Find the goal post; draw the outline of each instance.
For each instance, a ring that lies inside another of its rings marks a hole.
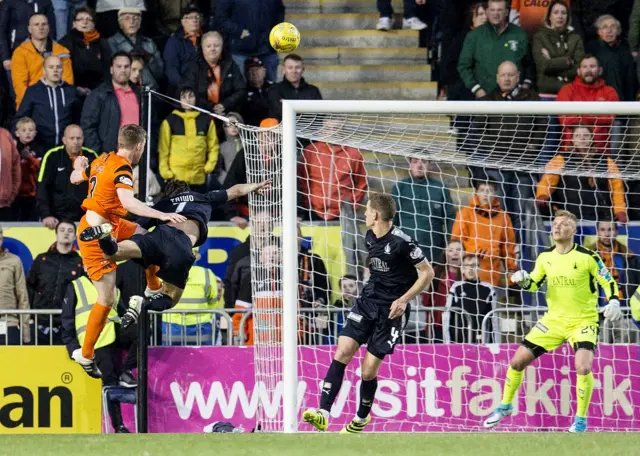
[[[301,343],[301,320],[309,310],[300,310],[298,227],[301,155],[310,142],[319,141],[373,153],[373,161],[364,165],[380,169],[381,189],[389,194],[410,169],[409,160],[417,154],[436,164],[440,177],[456,182],[460,178],[455,167],[477,167],[529,175],[533,179],[544,173],[548,158],[542,161],[542,142],[534,155],[525,153],[528,141],[512,145],[509,153],[502,155],[499,142],[494,148],[479,142],[480,154],[452,153],[446,143],[452,139],[442,121],[454,116],[468,116],[475,119],[485,116],[501,117],[506,128],[517,128],[523,115],[543,119],[544,139],[551,130],[549,116],[615,116],[625,120],[623,139],[616,156],[617,168],[601,167],[589,171],[568,169],[554,173],[605,180],[640,180],[640,154],[635,146],[640,136],[640,130],[630,130],[629,121],[640,117],[640,104],[627,102],[577,102],[389,101],[325,101],[282,100],[282,124],[271,130],[275,135],[270,139],[277,147],[281,168],[277,175],[281,201],[271,205],[280,229],[281,269],[279,280],[282,300],[278,309],[259,310],[254,307],[254,314],[278,312],[277,326],[257,330],[278,333],[265,344],[256,335],[256,383],[264,382],[282,394],[282,409],[276,412],[269,404],[259,406],[258,419],[269,422],[265,430],[291,433],[300,431],[300,408],[316,402],[318,398],[305,396],[316,394],[328,361],[335,347]],[[404,375],[400,401],[388,399],[386,408],[377,409],[385,419],[372,430],[480,430],[474,417],[485,416],[503,380],[506,364],[505,351],[512,350],[513,345],[498,345],[516,340],[496,338],[490,341],[469,340],[465,335],[465,345],[418,345],[390,356],[384,363],[394,363],[385,373]],[[542,365],[544,373],[552,376],[558,391],[557,418],[544,419],[549,403],[529,411],[507,430],[561,429],[575,399],[564,378],[572,367],[565,367],[567,353],[563,352]],[[508,241],[515,245],[512,259],[519,265],[526,261],[517,246],[530,248],[525,268],[532,268],[539,244],[538,238],[548,235],[534,206],[535,183],[526,183],[533,195],[522,196],[518,193],[501,195],[505,203],[514,200],[522,207],[533,208],[531,213],[516,209],[520,225],[518,229],[527,238]],[[609,388],[625,380],[638,381],[640,377],[632,367],[638,352],[630,344],[604,347],[595,357],[602,357],[602,388]],[[607,430],[635,429],[625,403],[611,404],[609,394],[599,390],[592,403],[604,412],[597,428]],[[253,182],[265,176],[259,168],[261,129],[239,126],[245,148],[248,179]],[[483,363],[494,364],[494,374],[479,374],[468,382],[468,389],[478,396],[471,398],[468,411],[460,412],[460,403],[468,394],[455,389],[467,384],[461,377],[469,364],[481,369]],[[450,390],[440,399],[453,404],[450,417],[435,405],[436,385],[445,383],[433,376],[451,369]],[[470,332],[475,317],[449,303],[443,325],[454,325],[453,313],[458,312],[457,322]],[[348,370],[357,372],[349,381],[354,390],[343,401],[344,409],[352,413],[357,393],[359,359],[355,358]],[[498,316],[516,311],[507,307],[494,310],[479,320],[484,338],[484,327],[502,325]],[[530,329],[532,321],[541,316],[541,312],[524,309],[505,328],[516,323]],[[251,217],[265,208],[265,204],[252,197],[249,201]],[[334,284],[343,277],[344,270],[334,264],[329,274]],[[339,119],[339,128],[323,130],[325,120]],[[402,423],[406,416],[425,421],[424,425]],[[316,239],[325,244],[335,243],[328,232]],[[254,283],[265,279],[263,273],[252,268]],[[527,382],[534,383],[544,376],[527,372]],[[631,401],[640,399],[639,388],[631,388]],[[491,139],[489,131],[479,131],[482,140]],[[530,304],[544,306],[535,293]],[[503,257],[505,274],[513,267]],[[586,122],[594,129],[599,125],[591,119]],[[562,364],[561,374],[549,374]],[[628,237],[640,238],[636,229]],[[396,392],[397,386],[388,384],[389,391]],[[453,363],[449,357],[457,357],[461,364]],[[324,227],[340,230],[325,221]],[[355,247],[359,254],[364,256],[364,248]],[[451,236],[448,226],[441,235]],[[603,154],[609,154],[608,146],[602,146]],[[397,413],[397,404],[407,409]],[[624,228],[630,234],[632,223]],[[444,342],[454,342],[446,335]],[[563,140],[558,132],[557,144]],[[329,294],[337,292],[334,285]]]

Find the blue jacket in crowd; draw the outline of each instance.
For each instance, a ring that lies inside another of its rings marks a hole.
[[[180,87],[182,81],[189,63],[195,57],[196,49],[192,42],[185,34],[184,30],[180,28],[170,36],[166,43],[163,54],[163,59],[165,63],[165,74],[170,86],[174,88]]]
[[[218,0],[216,7],[216,14],[219,22],[218,27],[225,37],[225,47],[232,54],[238,54],[247,56],[262,55],[275,52],[269,44],[269,35],[272,27],[284,21],[285,9],[282,0],[262,0],[258,2],[254,0]],[[240,38],[243,30],[248,30],[250,34],[244,38]]]
[[[29,117],[34,120],[37,130],[37,134],[34,142],[43,150],[48,150],[60,144],[66,127],[71,124],[79,121],[79,115],[81,107],[81,102],[76,87],[63,81],[59,86],[53,87],[46,84],[41,80],[35,84],[27,88],[26,92],[15,117],[16,121],[23,117]]]

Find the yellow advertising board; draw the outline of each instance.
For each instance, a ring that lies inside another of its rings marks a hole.
[[[0,434],[30,434],[101,433],[101,382],[88,376],[81,367],[70,359],[65,348],[61,346],[49,347],[21,347],[1,346],[0,357],[3,366],[0,370]]]

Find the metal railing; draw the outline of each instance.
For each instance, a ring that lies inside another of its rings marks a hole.
[[[245,345],[245,334],[248,320],[253,316],[252,310],[240,309],[171,309],[163,312],[150,312],[151,328],[151,346],[164,345],[215,345],[219,343],[226,345]],[[491,310],[483,318],[479,329],[481,343],[501,343],[506,336],[511,336],[507,341],[511,342],[524,336],[548,308],[540,306],[534,307],[504,307]],[[412,306],[412,316],[407,323],[401,338],[402,343],[433,342],[429,332],[434,314],[441,313],[443,317],[448,314],[458,314],[464,321],[464,327],[442,327],[445,331],[449,329],[460,329],[464,331],[467,343],[475,343],[473,323],[475,316],[459,308]],[[53,317],[63,313],[58,309],[0,309],[0,346],[9,344],[9,327],[17,328],[20,342],[14,345],[25,345],[22,319],[29,318],[29,337],[33,325],[44,316],[48,316],[48,326],[39,336],[38,327],[33,328],[33,336],[28,345],[44,345],[38,342],[44,333],[48,340],[48,345],[54,345]],[[311,324],[308,338],[304,340],[305,345],[337,343],[337,337],[346,321],[351,308],[325,307],[327,308],[300,309],[299,313],[303,320],[313,323],[316,316],[329,315],[328,324],[324,331],[320,331]],[[626,317],[619,322],[612,323],[606,319],[601,323],[599,339],[601,343],[640,343],[640,330],[627,318],[630,313],[630,307],[620,307]],[[169,330],[162,334],[162,317],[172,314],[180,316],[180,333],[177,337]],[[186,321],[188,315],[206,315],[203,321],[197,322],[194,335],[188,335]],[[234,335],[233,318],[234,314],[242,314],[238,327],[237,335]],[[211,332],[206,334],[202,331],[201,325],[211,323]],[[517,318],[503,318],[512,315]],[[492,328],[488,329],[491,321]],[[337,318],[341,314],[342,319]]]
[[[39,345],[38,320],[38,316],[48,315],[49,324],[47,333],[49,340],[49,346],[54,344],[53,338],[54,334],[53,316],[62,314],[61,309],[0,309],[0,327],[3,331],[0,331],[0,338],[4,338],[4,343],[0,343],[0,345],[9,345],[9,328],[17,327],[19,332],[19,344],[14,345],[27,345],[24,342],[24,335],[22,320],[29,317],[27,324],[30,332],[29,337],[30,341],[28,345]],[[17,320],[17,326],[9,325],[10,316]],[[36,325],[33,332],[34,338],[31,337],[31,326]],[[35,315],[37,318],[30,318]]]
[[[506,307],[494,309],[486,314],[482,321],[481,330],[482,340],[486,343],[489,332],[488,327],[489,322],[495,321],[497,316],[498,324],[494,325],[493,332],[496,338],[496,342],[502,342],[503,333],[502,329],[506,321],[506,326],[511,326],[511,330],[505,332],[509,335],[522,339],[548,309],[548,307],[539,306],[531,307]],[[613,323],[605,319],[601,323],[599,335],[599,342],[606,343],[631,343],[632,339],[640,344],[640,330],[633,325],[628,317],[630,314],[630,307],[624,306],[621,309],[624,315],[623,319]],[[517,320],[513,318],[501,318],[499,314],[508,314],[521,315],[521,319]],[[601,313],[604,310],[601,308],[597,310]],[[619,336],[615,337],[617,331]]]

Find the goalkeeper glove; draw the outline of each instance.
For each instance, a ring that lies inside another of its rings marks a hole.
[[[622,319],[622,312],[620,308],[620,304],[619,300],[615,298],[611,298],[608,303],[604,308],[603,314],[606,319],[612,322]]]
[[[524,289],[528,289],[531,283],[531,279],[527,271],[523,270],[519,270],[512,275],[510,281],[516,284],[520,287]]]

